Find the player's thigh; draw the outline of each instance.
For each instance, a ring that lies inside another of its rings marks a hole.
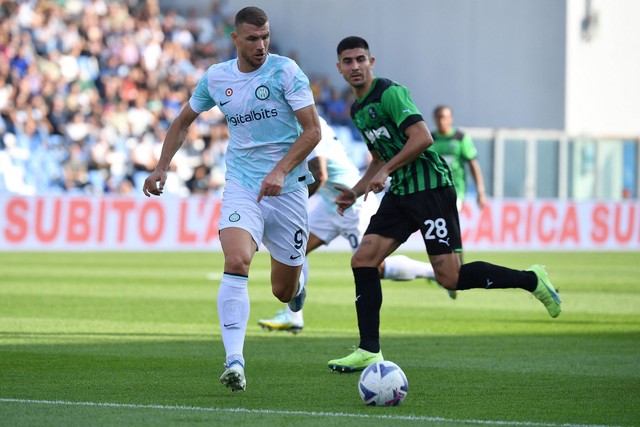
[[[224,256],[224,272],[232,274],[243,275],[248,276],[250,266],[253,256],[257,250],[257,245],[249,232],[241,228],[233,227],[228,227],[220,231],[220,238],[221,246]]]
[[[229,181],[225,184],[220,211],[219,230],[231,227],[242,228],[251,234],[258,247],[262,241],[264,226],[264,213],[257,201],[257,195],[251,191],[232,181]]]
[[[265,217],[263,242],[274,260],[289,266],[301,266],[304,261],[308,238],[308,231],[309,227],[307,209],[307,190],[306,188],[274,197],[269,197],[262,200],[269,212]]]
[[[424,191],[410,195],[403,203],[413,219],[417,223],[427,251],[430,256],[448,254],[461,251],[462,247],[460,227],[458,213],[456,206],[456,197],[454,187],[446,187],[433,190]]]
[[[376,234],[382,236],[391,238],[403,243],[409,238],[411,234],[417,230],[419,225],[411,215],[411,212],[406,209],[404,199],[408,196],[400,196],[390,193],[386,193],[383,197],[375,214],[371,216],[365,234]]]

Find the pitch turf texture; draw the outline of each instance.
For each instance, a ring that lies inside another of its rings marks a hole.
[[[245,345],[247,392],[234,394],[219,383],[224,357],[215,303],[222,264],[221,253],[0,253],[0,426],[165,425],[304,426],[466,426],[473,425],[530,426],[631,426],[640,424],[640,253],[467,253],[466,260],[480,259],[524,269],[534,262],[545,264],[564,301],[562,315],[552,320],[538,301],[522,290],[474,290],[460,293],[456,301],[450,300],[445,291],[425,281],[395,282],[383,281],[384,301],[381,316],[382,354],[402,367],[409,380],[409,396],[400,407],[380,408],[363,406],[356,388],[359,374],[331,373],[325,362],[348,354],[357,342],[354,291],[347,253],[317,252],[310,257],[311,273],[303,333],[265,332],[256,323],[283,307],[270,293],[268,259],[264,253],[257,254],[250,276],[251,313]]]

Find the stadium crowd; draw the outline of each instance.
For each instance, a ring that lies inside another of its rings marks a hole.
[[[184,16],[174,10],[161,11],[157,0],[73,0],[39,1],[20,0],[0,2],[0,192],[26,195],[70,193],[77,194],[140,194],[141,183],[155,165],[166,130],[189,97],[191,91],[209,65],[235,57],[235,50],[230,37],[235,13],[224,0],[213,1],[209,14],[190,12]],[[217,194],[224,186],[224,160],[228,131],[224,116],[216,108],[200,116],[196,126],[192,126],[183,147],[174,159],[165,191],[177,195],[200,194]],[[350,89],[340,90],[331,86],[326,76],[315,76],[306,70],[310,78],[319,111],[335,126],[351,126],[348,107],[352,101]],[[277,41],[272,41],[271,52],[278,52]]]

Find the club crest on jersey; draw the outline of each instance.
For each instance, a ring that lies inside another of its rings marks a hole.
[[[255,91],[255,96],[260,100],[265,100],[269,97],[270,93],[270,91],[267,86],[261,85]]]
[[[229,221],[232,222],[237,222],[239,221],[241,217],[240,214],[237,213],[237,211],[233,213],[229,216]]]
[[[376,111],[375,108],[371,107],[368,109],[368,113],[371,119],[376,119],[377,117],[378,116]]]

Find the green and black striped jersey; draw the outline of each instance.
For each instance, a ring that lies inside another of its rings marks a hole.
[[[362,98],[355,101],[351,108],[351,116],[357,129],[361,132],[370,151],[375,150],[383,161],[387,162],[397,154],[405,145],[407,138],[404,134],[405,128],[424,119],[411,97],[407,88],[387,79],[381,78],[376,78],[367,94]],[[391,175],[391,184],[390,191],[398,196],[441,187],[453,186],[451,172],[445,161],[436,153],[430,150],[426,150],[412,162],[395,171]]]

